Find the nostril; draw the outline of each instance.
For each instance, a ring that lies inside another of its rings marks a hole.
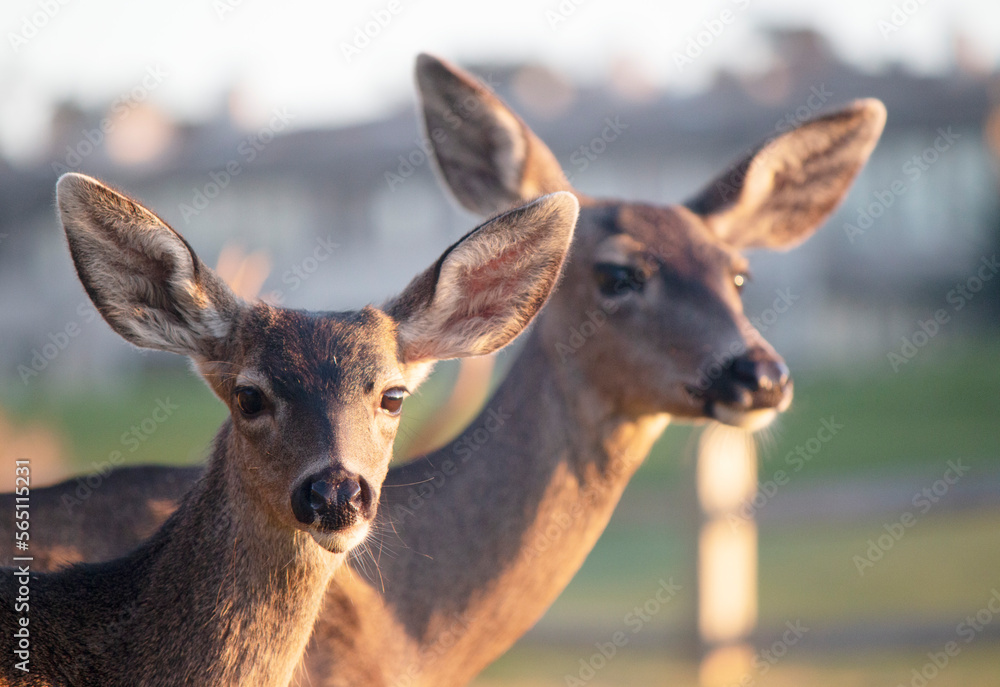
[[[761,365],[759,361],[753,360],[747,357],[734,358],[729,369],[736,380],[748,387],[752,392],[769,383],[764,381],[765,377],[762,373]]]
[[[788,384],[790,377],[790,370],[784,362],[776,361],[774,365],[778,383],[780,386],[784,386]]]
[[[758,388],[765,390],[780,389],[787,385],[789,377],[789,371],[787,367],[783,362],[777,361],[768,361],[758,363]]]
[[[355,510],[359,509],[360,505],[362,490],[361,486],[356,479],[344,479],[337,487],[337,497],[336,504],[338,508],[350,507]]]
[[[324,480],[319,480],[312,483],[310,494],[310,505],[315,512],[325,507],[334,500],[338,493],[338,489],[331,482]]]

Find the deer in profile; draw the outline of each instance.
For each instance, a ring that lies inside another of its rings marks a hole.
[[[791,403],[793,385],[783,359],[751,325],[744,313],[739,293],[747,278],[746,249],[790,249],[813,233],[841,201],[879,139],[886,118],[882,103],[865,99],[805,123],[750,152],[684,205],[660,205],[592,198],[570,187],[553,154],[520,118],[473,76],[427,54],[418,59],[417,78],[427,130],[447,133],[431,139],[442,178],[463,207],[486,216],[541,192],[569,191],[581,199],[580,219],[563,279],[486,410],[454,442],[422,458],[388,471],[379,511],[404,546],[380,560],[380,582],[371,582],[345,565],[335,576],[306,656],[304,685],[462,685],[511,646],[544,612],[572,578],[602,532],[630,478],[669,422],[714,420],[751,429],[764,426]],[[71,516],[58,503],[75,485],[68,483],[47,490],[46,535],[81,556],[106,555],[141,537],[141,528],[106,536],[104,542],[80,545],[63,534],[83,523],[92,537],[102,535],[89,513],[102,513],[101,494],[88,500]],[[113,472],[108,481],[134,495],[128,507],[147,528],[158,521],[141,489],[175,500],[199,468],[127,468]],[[584,343],[567,353],[569,335],[596,312],[604,321]]]
[[[498,216],[465,236],[387,305],[350,312],[303,312],[242,301],[198,258],[184,239],[149,210],[88,176],[67,173],[57,183],[58,208],[79,279],[102,316],[117,333],[135,345],[184,354],[231,412],[215,439],[207,467],[167,521],[137,549],[111,561],[77,565],[45,575],[4,568],[0,585],[1,683],[24,685],[288,685],[300,660],[332,574],[368,533],[376,514],[404,396],[421,382],[436,360],[489,353],[515,339],[543,305],[557,280],[573,231],[579,204],[570,193],[553,194]],[[31,658],[18,668],[15,637],[27,618]],[[26,586],[29,607],[13,612]]]

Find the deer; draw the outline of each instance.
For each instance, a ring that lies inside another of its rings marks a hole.
[[[344,312],[307,312],[242,301],[197,256],[188,243],[153,212],[93,178],[71,172],[57,182],[57,205],[77,274],[92,302],[113,330],[135,346],[183,354],[230,412],[215,438],[207,466],[164,524],[135,549],[107,562],[83,563],[43,574],[31,570],[30,546],[15,569],[4,569],[0,585],[1,683],[22,685],[288,685],[300,661],[332,574],[371,531],[405,398],[426,377],[437,360],[487,354],[511,342],[532,321],[556,283],[574,231],[579,203],[571,193],[550,194],[497,216],[467,234],[385,305]]]
[[[785,362],[745,316],[739,292],[749,277],[746,250],[788,250],[810,237],[841,202],[880,138],[887,112],[878,100],[859,100],[804,123],[749,151],[686,203],[667,205],[593,198],[570,186],[555,156],[520,117],[472,75],[434,56],[420,55],[416,73],[426,131],[447,134],[430,138],[439,175],[463,208],[485,216],[539,193],[571,192],[582,205],[564,277],[485,410],[451,443],[410,463],[389,469],[380,500],[381,533],[400,547],[380,559],[377,581],[351,563],[335,574],[298,678],[309,685],[464,685],[513,644],[540,617],[570,581],[605,528],[630,478],[669,423],[716,421],[750,430],[762,428],[792,404],[793,382]],[[92,496],[71,516],[56,504],[73,489],[67,482],[48,495],[52,534],[71,555],[92,555],[96,550],[62,535],[100,507]],[[107,481],[137,494],[131,509],[150,526],[157,518],[139,492],[154,480],[175,474],[181,482],[192,477],[179,469],[134,467],[116,470]],[[569,333],[586,320],[596,323],[592,335],[579,347],[568,346]],[[133,529],[124,540],[99,545],[119,547],[141,535]],[[177,499],[181,486],[161,490],[160,497]]]

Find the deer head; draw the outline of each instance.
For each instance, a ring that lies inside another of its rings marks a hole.
[[[418,58],[417,77],[426,125],[442,177],[460,203],[473,212],[488,214],[537,194],[568,191],[580,198],[581,210],[566,277],[548,309],[541,332],[558,356],[554,364],[573,364],[599,389],[628,413],[669,413],[677,417],[708,418],[752,430],[766,425],[792,402],[793,386],[785,362],[744,316],[740,293],[749,276],[745,251],[758,248],[783,251],[804,241],[823,223],[845,195],[879,139],[887,113],[878,100],[860,100],[784,133],[744,157],[692,199],[681,205],[650,204],[591,198],[572,188],[552,153],[516,114],[476,79],[440,59],[423,54]],[[568,344],[570,335],[588,321],[591,334],[581,347]]]
[[[276,524],[305,532],[328,551],[345,552],[360,543],[369,530],[389,461],[404,397],[420,384],[435,360],[487,354],[509,343],[530,323],[554,287],[573,233],[579,204],[570,193],[552,194],[490,220],[455,243],[433,265],[383,308],[368,307],[352,312],[306,312],[241,301],[198,257],[185,240],[151,211],[97,181],[78,173],[62,176],[57,188],[59,210],[79,278],[105,320],[117,333],[135,345],[187,355],[213,392],[227,405],[231,414],[221,435],[227,477]]]

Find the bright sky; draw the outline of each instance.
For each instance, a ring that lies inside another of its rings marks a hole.
[[[644,0],[508,0],[499,3],[468,0],[388,0],[267,2],[263,0],[175,0],[157,3],[131,0],[4,0],[0,22],[0,153],[12,159],[29,159],[43,141],[54,102],[69,98],[84,106],[104,105],[129,93],[151,68],[165,74],[148,98],[177,117],[199,119],[214,113],[234,84],[242,95],[248,119],[263,118],[276,106],[294,113],[296,127],[343,123],[371,117],[412,98],[412,61],[419,51],[430,51],[458,62],[537,60],[584,82],[606,78],[613,65],[627,59],[655,84],[688,89],[702,85],[720,65],[760,67],[769,57],[759,28],[776,24],[814,27],[826,33],[841,57],[874,70],[895,60],[916,71],[932,71],[949,66],[957,33],[992,67],[1000,66],[1000,4],[994,0],[852,0],[817,2],[802,0],[717,0],[705,3]],[[693,63],[679,70],[673,56],[707,26],[717,31]],[[367,26],[375,35],[348,57],[344,51]],[[381,16],[384,26],[376,28],[372,16]]]

